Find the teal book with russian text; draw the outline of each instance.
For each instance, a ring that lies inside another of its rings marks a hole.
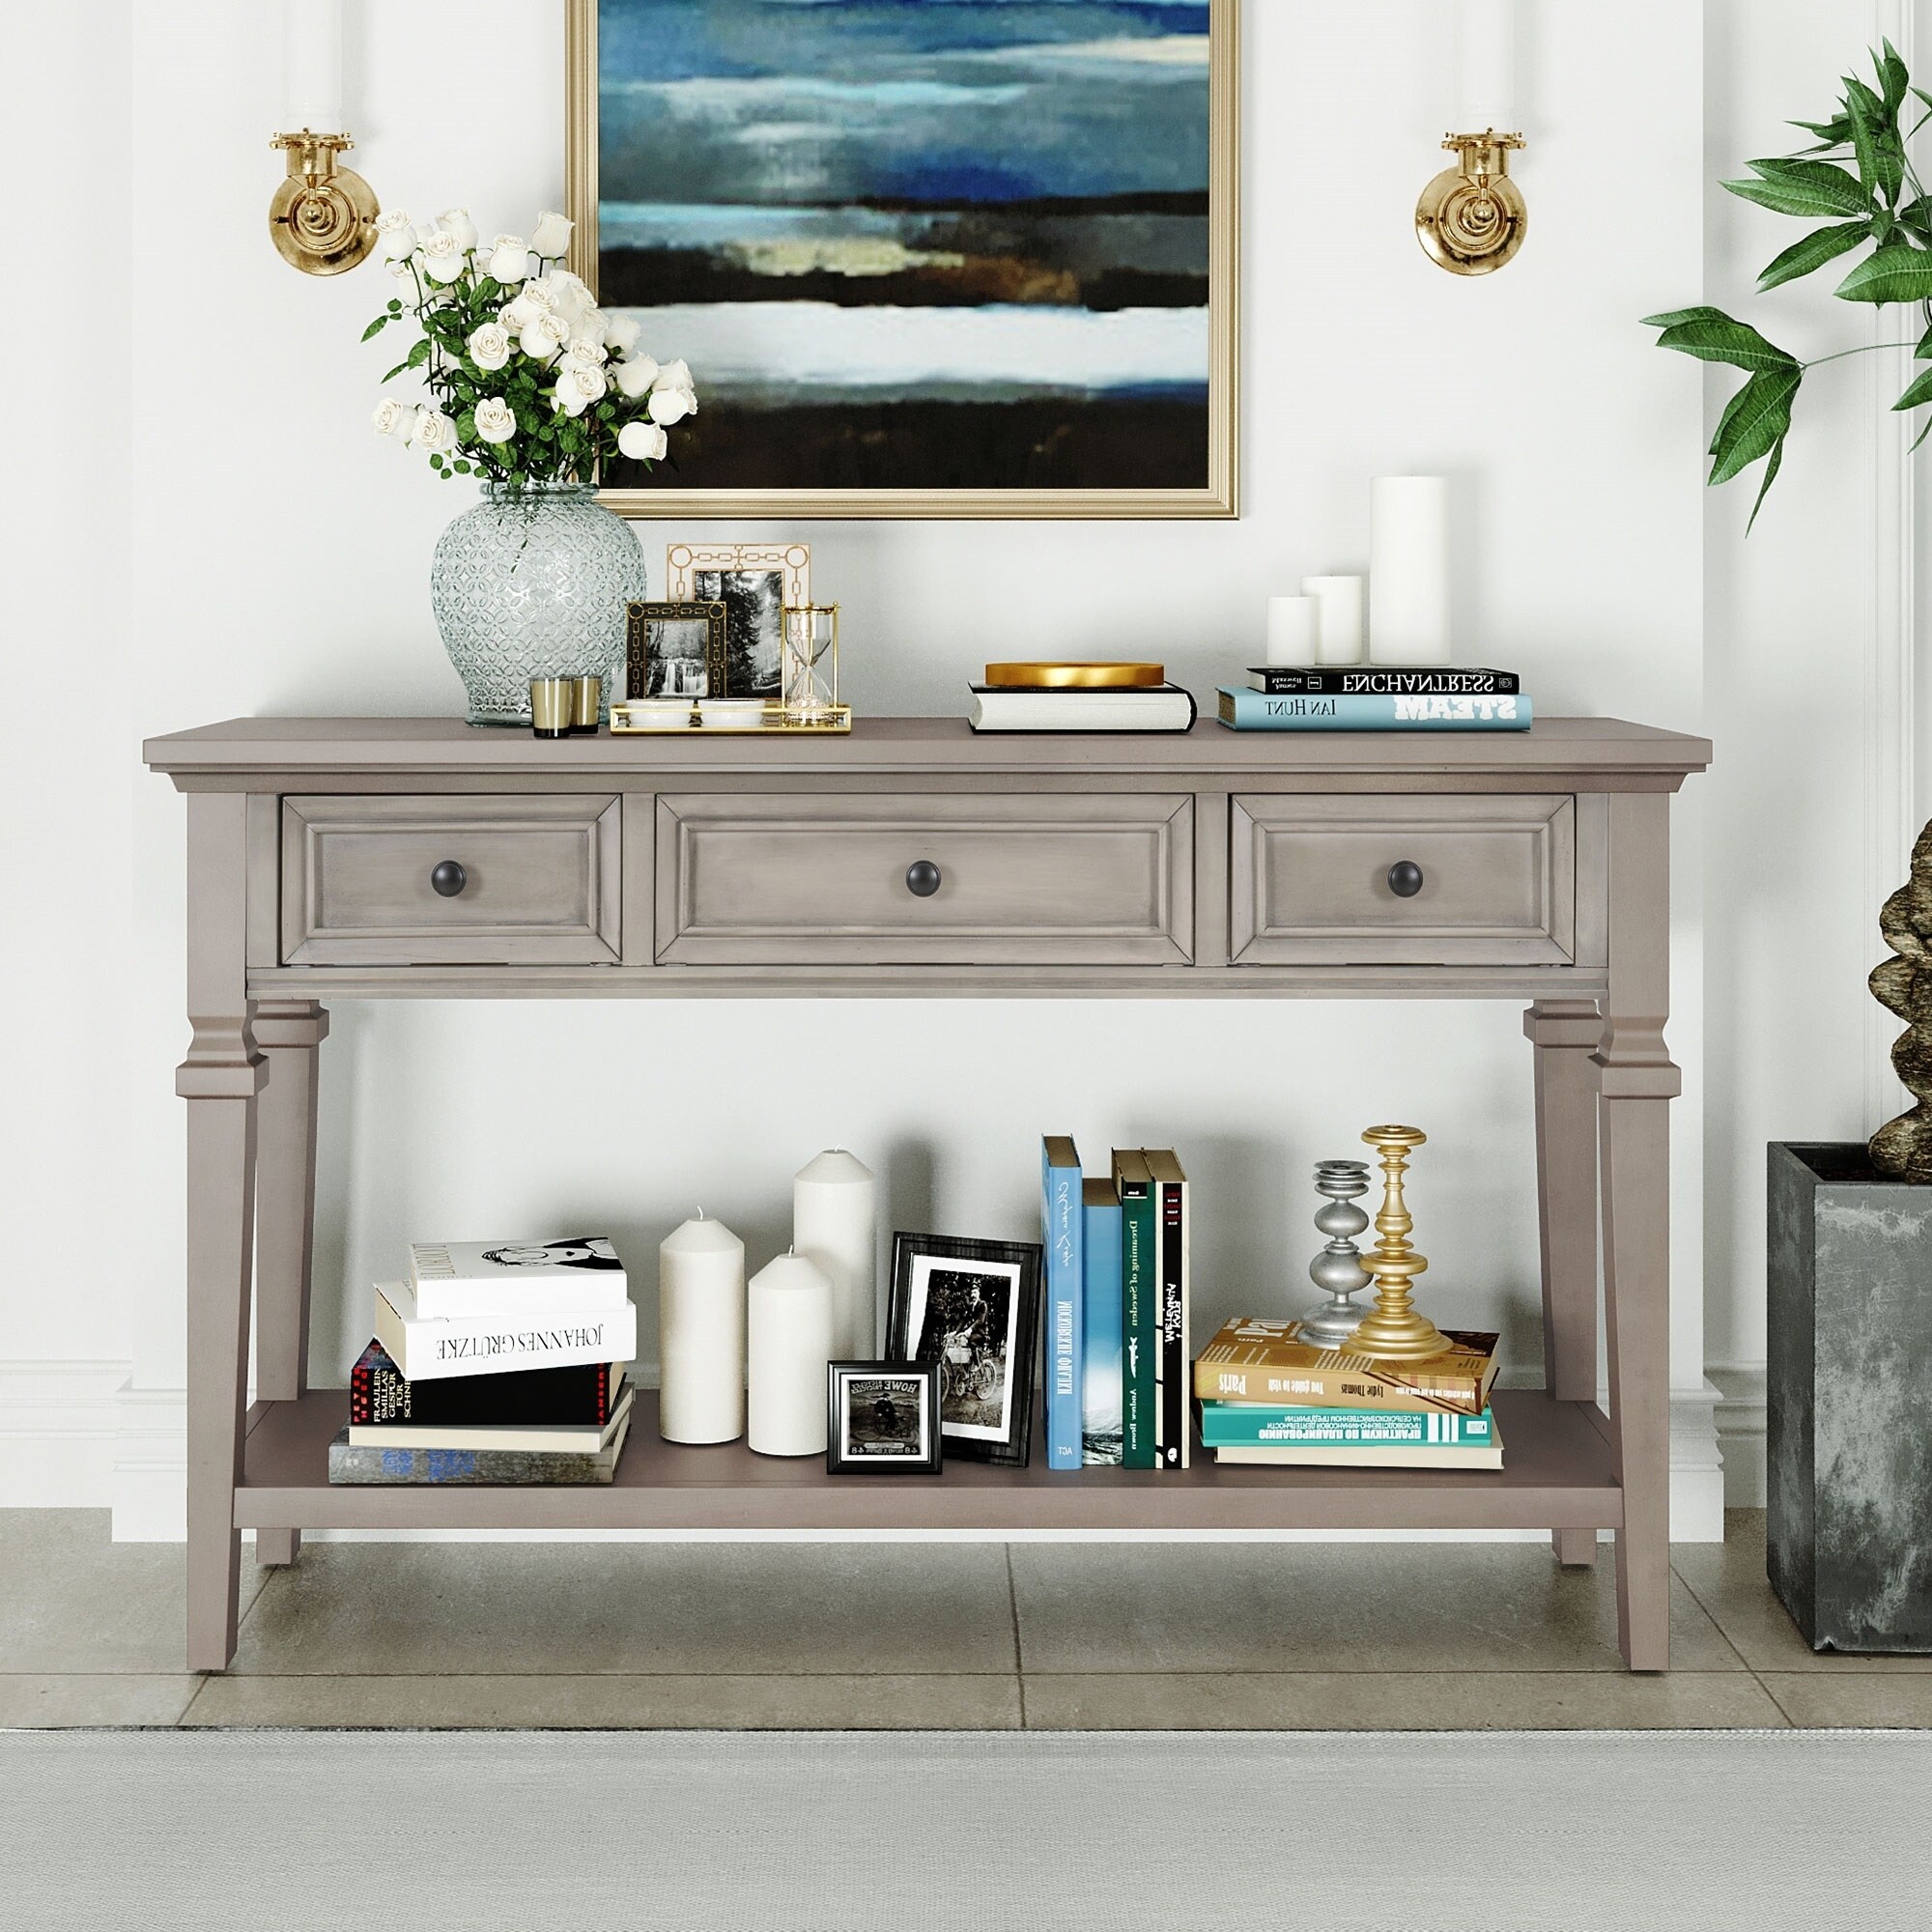
[[[1122,1271],[1122,1210],[1117,1187],[1103,1177],[1083,1181],[1084,1266],[1082,1434],[1084,1462],[1091,1465],[1120,1465],[1123,1460],[1123,1287]]]
[[[1082,1198],[1083,1177],[1073,1141],[1067,1136],[1046,1136],[1042,1143],[1042,1236],[1044,1248],[1046,1314],[1044,1350],[1047,1463],[1050,1469],[1078,1469],[1082,1464],[1084,1211]]]
[[[1489,1408],[1475,1416],[1434,1410],[1415,1412],[1279,1406],[1260,1404],[1209,1401],[1200,1404],[1201,1440],[1208,1448],[1283,1446],[1492,1448],[1497,1440]]]

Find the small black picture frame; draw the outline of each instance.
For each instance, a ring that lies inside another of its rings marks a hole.
[[[887,1348],[893,1357],[930,1363],[938,1372],[940,1423],[948,1456],[1015,1467],[1028,1466],[1032,1447],[1035,1360],[1040,1319],[1042,1254],[1041,1245],[901,1233],[895,1234]]]
[[[943,1443],[939,1413],[940,1377],[937,1365],[910,1360],[829,1363],[827,1471],[832,1474],[869,1473],[939,1473],[943,1465]]]
[[[714,698],[725,696],[727,656],[726,606],[722,600],[632,602],[627,607],[625,698]]]

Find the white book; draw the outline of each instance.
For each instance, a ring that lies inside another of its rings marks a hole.
[[[473,1243],[429,1242],[411,1244],[411,1274],[420,1317],[439,1320],[475,1316],[536,1316],[558,1311],[617,1310],[628,1298],[627,1274],[610,1239],[598,1236],[537,1240],[506,1240]]]
[[[422,1318],[411,1285],[399,1282],[376,1286],[375,1334],[407,1381],[635,1359],[636,1351],[636,1309],[628,1300],[615,1309],[548,1311],[540,1315],[483,1315],[437,1320]]]
[[[1197,705],[1186,689],[1171,686],[1140,688],[1060,689],[969,686],[975,699],[969,720],[976,732],[1186,732],[1195,721]]]
[[[449,1424],[443,1425],[398,1424],[350,1425],[348,1437],[351,1447],[491,1451],[597,1455],[607,1448],[630,1416],[635,1390],[626,1387],[607,1425]]]

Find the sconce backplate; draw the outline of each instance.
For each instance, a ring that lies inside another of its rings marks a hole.
[[[299,135],[277,135],[274,145],[289,152],[288,172],[270,200],[270,228],[274,246],[287,262],[309,274],[332,275],[355,267],[372,252],[377,242],[376,219],[381,211],[375,191],[361,176],[336,164],[336,155],[351,144],[346,135],[314,135],[305,130]]]
[[[1426,186],[1415,210],[1418,240],[1430,257],[1448,271],[1467,276],[1491,273],[1515,258],[1526,237],[1527,212],[1523,197],[1508,172],[1508,154],[1525,145],[1520,135],[1498,134],[1492,129],[1480,134],[1447,136],[1442,146],[1459,154],[1459,164],[1438,174]]]

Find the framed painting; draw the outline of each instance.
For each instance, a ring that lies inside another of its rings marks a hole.
[[[1228,517],[1236,514],[1236,0],[568,0],[570,260],[607,308],[636,314],[647,352],[693,367],[701,408],[680,427],[675,468],[615,464],[603,497],[620,514],[691,517]]]

